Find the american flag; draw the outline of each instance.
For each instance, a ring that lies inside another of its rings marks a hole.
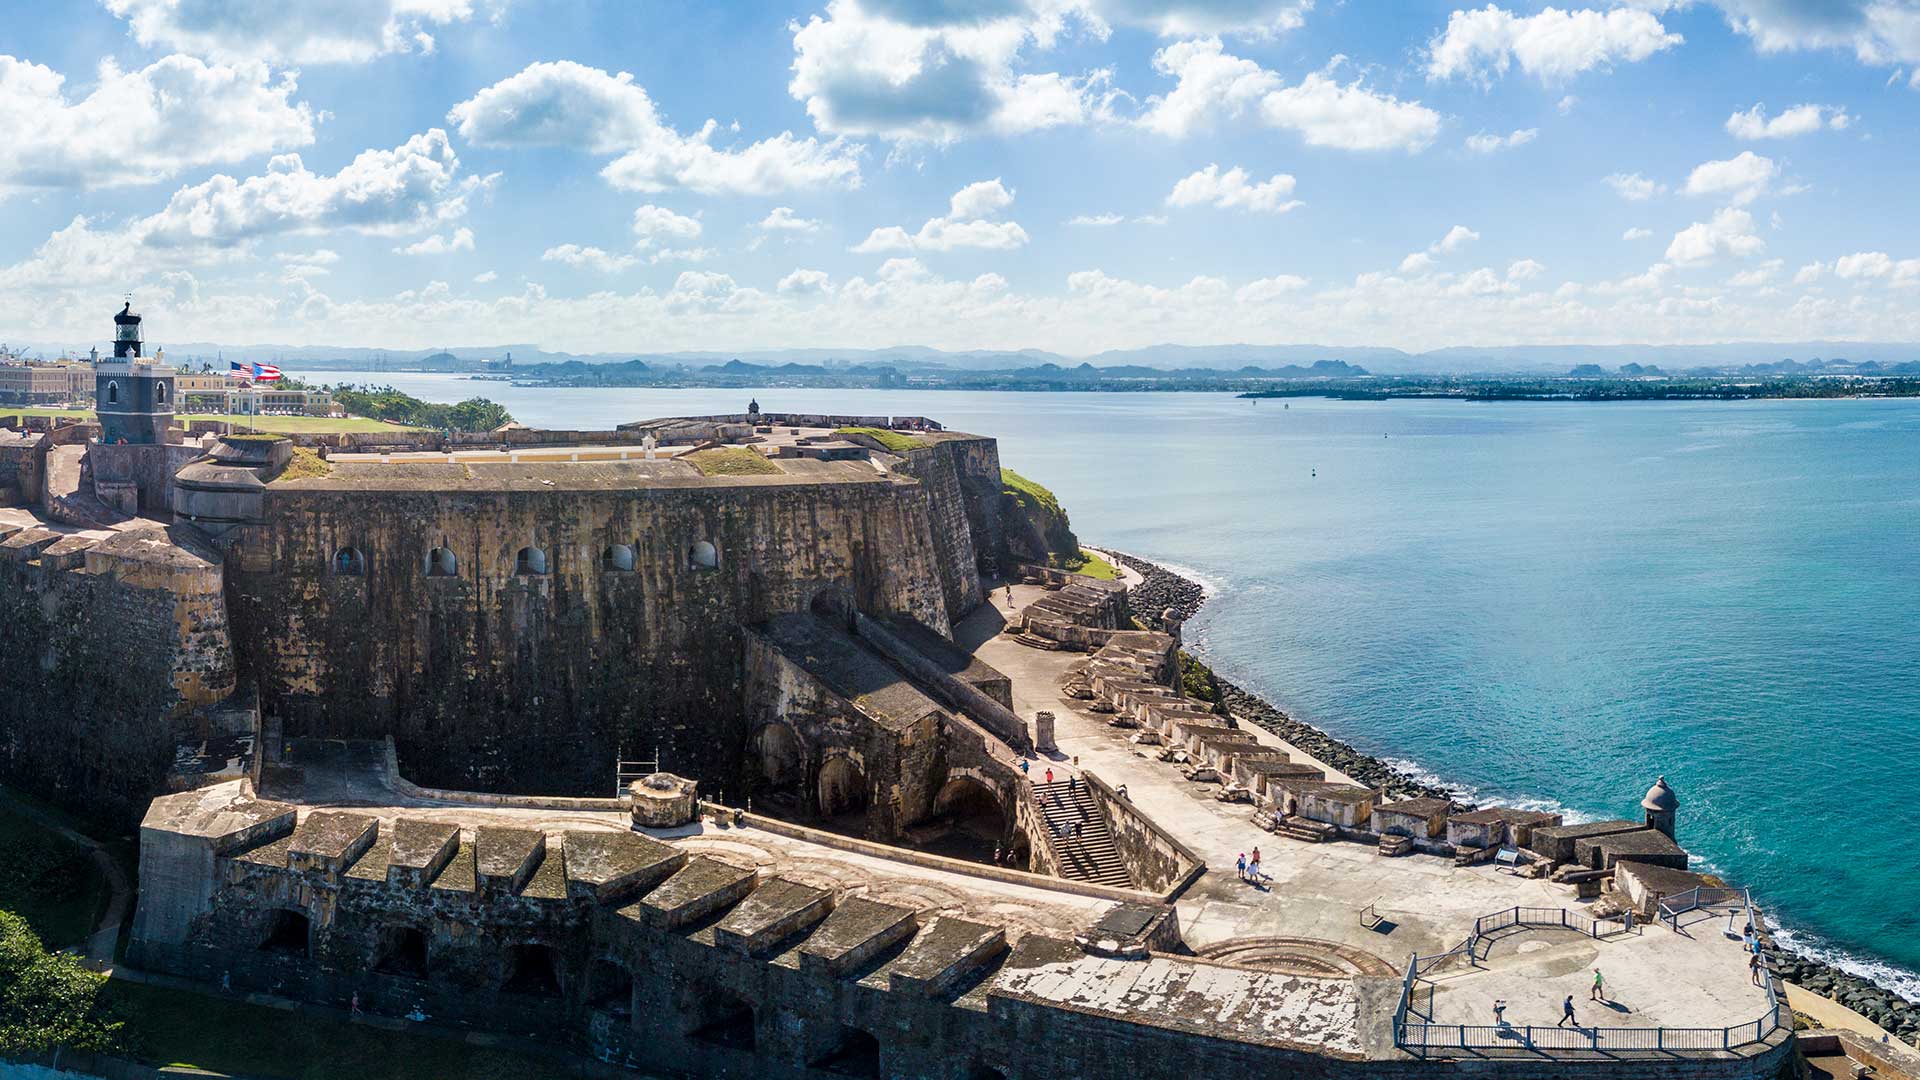
[[[230,361],[229,377],[260,382],[278,381],[282,376],[280,369],[276,366],[255,363],[245,364]]]

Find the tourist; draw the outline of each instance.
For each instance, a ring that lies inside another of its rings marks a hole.
[[[1605,1001],[1603,978],[1599,969],[1595,969],[1593,982],[1590,995],[1590,1000]]]
[[[1248,874],[1249,880],[1258,885],[1262,879],[1260,868],[1260,856],[1256,848],[1248,863]]]
[[[1128,800],[1128,790],[1127,785],[1123,784],[1116,789],[1117,797],[1124,801]]]
[[[1019,767],[1024,776],[1028,775],[1030,767],[1028,759],[1022,758],[1019,763]]]
[[[357,1016],[361,1015],[361,1009],[359,995],[357,991],[352,994],[350,1006],[351,1016]]]
[[[1245,853],[1240,853],[1237,860],[1237,875],[1241,881],[1246,881],[1247,863]]]
[[[1563,1016],[1555,1027],[1560,1027],[1572,1024],[1577,1030],[1579,1026],[1575,1017],[1573,997],[1569,994],[1563,1002]]]
[[[1505,1019],[1504,1014],[1507,1007],[1507,1002],[1503,999],[1496,999],[1493,1004],[1493,1011],[1496,1026],[1504,1029],[1509,1025]]]
[[[1756,952],[1751,955],[1749,964],[1752,983],[1756,985],[1762,985],[1762,956]]]
[[[1050,786],[1054,783],[1054,776],[1052,768],[1048,767],[1045,772],[1045,783]]]
[[[1068,783],[1070,793],[1077,793],[1080,782],[1078,775],[1070,775]]]

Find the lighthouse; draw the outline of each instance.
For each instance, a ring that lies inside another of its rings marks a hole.
[[[113,356],[96,363],[96,412],[101,428],[100,441],[105,444],[164,444],[173,420],[175,370],[143,357],[142,317],[131,311],[130,301],[114,316],[115,332]]]

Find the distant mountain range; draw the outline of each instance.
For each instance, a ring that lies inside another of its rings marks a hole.
[[[1644,373],[1685,371],[1813,373],[1879,365],[1881,370],[1920,361],[1920,343],[1815,341],[1671,345],[1456,346],[1415,353],[1389,347],[1300,344],[1278,345],[1167,345],[1107,351],[1080,359],[1040,350],[945,350],[908,345],[877,349],[806,349],[573,354],[514,344],[411,350],[280,344],[238,345],[198,342],[164,344],[170,359],[178,363],[214,362],[216,358],[270,360],[322,369],[355,371],[467,369],[481,360],[496,361],[511,353],[515,373],[537,366],[575,362],[593,365],[636,361],[650,368],[711,368],[732,362],[766,368],[792,364],[816,368],[891,367],[907,375],[919,371],[1027,372],[1055,369],[1066,378],[1091,366],[1110,379],[1188,369],[1250,375],[1272,371],[1312,373],[1314,364],[1349,365],[1376,374],[1557,374],[1597,368],[1605,375],[1634,364]],[[16,351],[50,357],[63,353],[80,356],[99,342],[18,344]]]

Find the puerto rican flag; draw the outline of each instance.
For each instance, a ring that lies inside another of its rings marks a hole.
[[[244,364],[230,361],[229,377],[259,382],[278,381],[283,375],[277,366],[254,363]]]

